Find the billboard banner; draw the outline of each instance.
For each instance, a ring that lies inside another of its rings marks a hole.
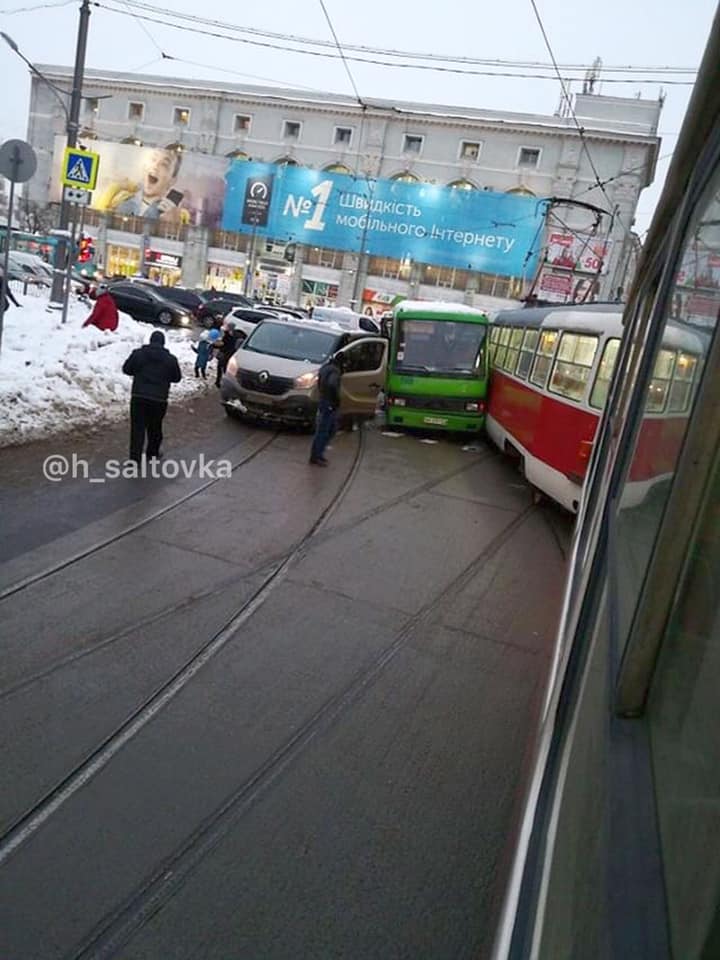
[[[606,273],[612,241],[599,239],[590,234],[550,232],[547,243],[547,256],[546,261],[550,266],[567,268],[577,272],[585,272],[595,274]]]
[[[98,179],[90,204],[93,209],[118,215],[143,217],[151,221],[183,223],[206,226],[214,230],[220,226],[225,188],[225,174],[230,160],[170,149],[146,147],[96,140],[92,142],[94,153],[99,154]],[[65,137],[56,137],[54,152],[51,201],[59,202],[61,198],[62,163],[65,145]]]
[[[533,240],[544,219],[544,203],[533,198],[482,191],[460,190],[419,182],[372,180],[295,166],[235,161],[227,172],[227,186],[222,224],[223,229],[246,231],[250,222],[257,233],[298,243],[451,266],[505,276],[532,275],[538,256],[532,252]],[[250,202],[254,196],[260,203],[259,207]]]

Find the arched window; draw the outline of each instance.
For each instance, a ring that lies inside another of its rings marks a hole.
[[[353,176],[353,171],[348,167],[344,164],[340,163],[332,163],[323,168],[324,172],[329,172],[348,175]]]
[[[474,190],[478,188],[470,181],[466,179],[459,179],[453,181],[448,184],[449,187],[453,189],[464,190]]]
[[[237,149],[233,150],[226,154],[227,158],[235,160],[242,160],[246,161],[251,159],[248,154],[241,150]]]
[[[97,140],[97,133],[90,128],[85,127],[80,130],[78,134],[78,137],[84,140]]]
[[[273,161],[277,165],[298,166],[298,162],[293,158],[288,156],[285,156]]]
[[[420,178],[414,174],[407,170],[406,170],[394,175],[390,179],[395,181],[402,182],[409,182],[416,183],[420,182]]]
[[[164,148],[165,150],[174,151],[178,153],[183,153],[185,148],[182,143],[178,142],[173,142],[168,144]]]
[[[133,136],[129,136],[119,141],[123,144],[126,144],[138,146],[142,146],[143,144],[142,140],[137,137]]]
[[[506,191],[507,194],[514,195],[534,197],[535,193],[527,187],[523,186],[519,186],[510,189]]]

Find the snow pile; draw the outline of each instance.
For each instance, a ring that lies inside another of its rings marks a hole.
[[[149,324],[140,324],[122,312],[116,332],[100,331],[93,327],[81,328],[92,307],[75,302],[71,303],[66,324],[62,325],[59,313],[48,313],[46,299],[34,297],[17,298],[24,306],[6,310],[0,357],[0,447],[45,437],[64,430],[95,425],[127,416],[132,379],[122,373],[122,364],[133,349],[147,342],[154,328]],[[198,391],[199,385],[193,374],[194,358],[190,334],[176,329],[164,329],[166,346],[178,357],[184,380],[171,386],[170,400]]]

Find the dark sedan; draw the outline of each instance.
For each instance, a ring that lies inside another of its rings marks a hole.
[[[190,326],[192,319],[192,313],[184,307],[156,293],[154,289],[145,284],[126,282],[117,282],[109,285],[108,289],[119,310],[129,314],[134,320],[156,323],[166,326],[173,324],[184,327]]]
[[[229,297],[223,294],[207,300],[199,309],[197,313],[197,320],[207,327],[212,327],[214,320],[223,318],[232,311],[239,308],[254,308],[255,304],[246,298],[236,295]]]

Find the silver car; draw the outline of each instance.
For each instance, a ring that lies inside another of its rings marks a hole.
[[[373,416],[378,394],[384,387],[387,358],[387,340],[360,332],[348,332],[331,324],[302,320],[264,320],[256,326],[231,359],[221,382],[221,399],[229,415],[310,426],[314,423],[318,402],[317,380],[319,368],[333,353],[341,352],[344,358],[340,414],[356,416]]]

